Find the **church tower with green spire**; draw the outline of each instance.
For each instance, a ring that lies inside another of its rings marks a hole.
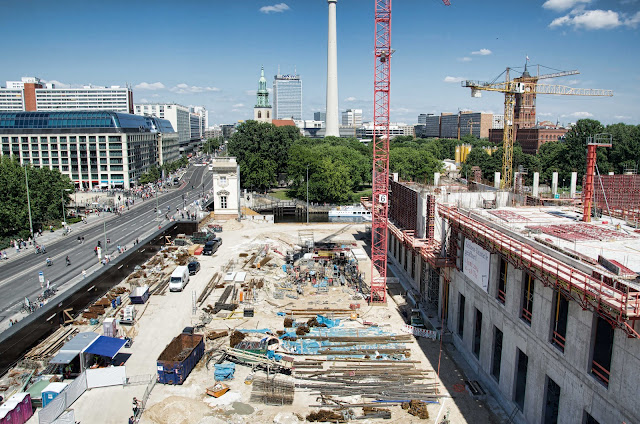
[[[265,122],[272,123],[272,109],[268,98],[269,94],[267,88],[267,82],[264,76],[264,66],[261,69],[261,76],[259,80],[259,87],[257,93],[257,99],[256,104],[254,108],[254,120],[261,122]]]

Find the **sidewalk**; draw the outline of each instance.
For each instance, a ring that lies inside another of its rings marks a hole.
[[[52,232],[48,230],[42,232],[42,236],[36,236],[31,245],[27,245],[27,248],[22,248],[19,252],[12,246],[2,250],[7,254],[7,259],[3,258],[0,262],[0,266],[16,258],[25,256],[28,254],[35,254],[35,245],[44,245],[46,249],[55,242],[65,237],[75,239],[83,231],[102,223],[103,219],[110,219],[114,216],[114,212],[100,212],[100,217],[95,213],[91,213],[86,217],[87,223],[79,222],[67,225],[72,231],[65,236],[64,233],[64,228],[57,229]],[[149,199],[144,201],[140,198],[135,198],[135,204],[128,209],[121,213],[125,215],[136,209],[139,206],[152,199]],[[159,198],[161,198],[166,194],[171,192],[165,191],[160,194]],[[89,194],[95,195],[94,192]]]

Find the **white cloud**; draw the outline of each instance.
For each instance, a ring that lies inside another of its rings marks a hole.
[[[551,22],[549,26],[553,28],[554,27],[562,26],[562,25],[566,24],[571,21],[571,19],[568,15],[566,16],[560,17],[555,19]]]
[[[164,84],[160,82],[150,83],[144,82],[142,82],[134,86],[134,89],[145,90],[156,90],[163,89],[165,88]]]
[[[588,112],[581,111],[579,112],[574,112],[568,115],[562,115],[565,116],[571,116],[579,119],[592,117],[594,116],[593,114]]]
[[[456,59],[461,62],[468,62],[472,61],[472,58],[468,57],[463,57]]]
[[[639,11],[626,20],[625,18],[624,24],[630,27],[634,28],[640,24],[640,11]]]
[[[481,55],[483,56],[492,54],[492,51],[488,49],[482,48],[484,49],[479,49],[481,50],[471,52],[472,55]]]
[[[244,104],[242,103],[236,103],[238,104],[234,104],[232,107],[235,109],[244,107]]]
[[[190,86],[184,83],[180,83],[170,89],[173,92],[179,94],[192,94],[206,92],[217,92],[221,90],[216,87],[210,87]]]
[[[600,9],[587,11],[581,10],[574,10],[564,16],[555,19],[550,23],[549,27],[572,26],[576,29],[596,30],[603,29],[611,29],[623,26],[634,28],[640,24],[640,11],[629,17],[612,10],[601,10]]]
[[[608,29],[617,27],[621,24],[618,13],[610,10],[606,11],[602,10],[591,10],[577,15],[573,18],[572,23],[576,28],[595,29]]]
[[[577,5],[579,6],[585,4],[591,3],[591,0],[548,0],[543,4],[543,8],[550,9],[559,12],[569,9],[573,8]]]
[[[353,102],[357,100],[356,98],[351,96],[351,97],[346,98],[345,101],[348,102]]]
[[[285,3],[279,3],[274,5],[268,6],[264,6],[259,9],[262,13],[268,14],[273,12],[276,13],[281,13],[287,10],[290,10],[290,7]]]
[[[463,77],[460,77],[446,76],[443,81],[443,82],[450,83],[458,83],[465,80],[467,79]]]
[[[138,101],[141,103],[149,103],[149,100],[145,98],[143,98]]]
[[[252,96],[252,97],[256,96],[257,92],[257,90],[245,90],[245,94],[248,96]]]

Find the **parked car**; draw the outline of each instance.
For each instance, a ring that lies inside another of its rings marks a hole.
[[[221,239],[216,238],[216,239],[206,242],[204,246],[202,254],[205,255],[213,255],[221,244],[222,243]]]
[[[200,269],[200,263],[197,261],[193,261],[188,264],[188,270],[190,275],[195,275]]]

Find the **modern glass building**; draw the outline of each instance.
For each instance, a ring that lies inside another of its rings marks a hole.
[[[164,134],[170,135],[175,133],[170,123],[162,119],[108,111],[74,111],[70,112],[0,112],[0,130],[1,154],[15,156],[23,165],[28,163],[35,167],[55,169],[68,176],[79,188],[112,187],[130,188],[145,171],[159,162],[159,138]],[[177,149],[177,139],[173,149]]]
[[[273,87],[273,109],[274,119],[285,119],[302,120],[302,83],[299,75],[283,75],[279,74],[274,76]]]

